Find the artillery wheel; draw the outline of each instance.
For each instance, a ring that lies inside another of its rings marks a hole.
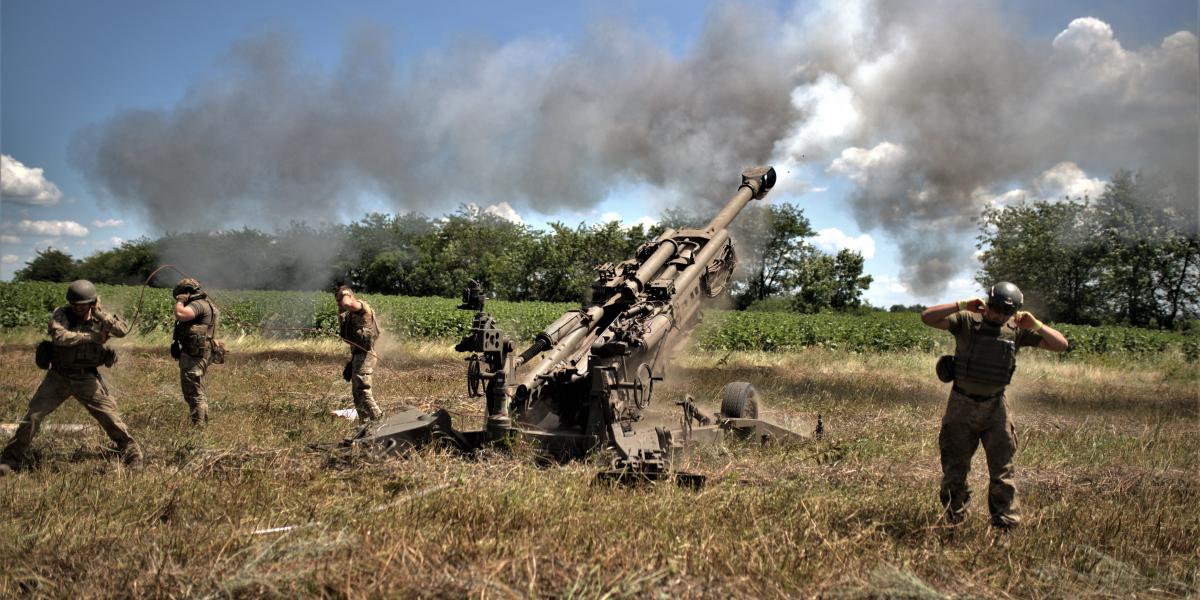
[[[730,418],[741,418],[758,419],[758,394],[754,387],[748,382],[730,382],[723,388],[720,412],[723,417]]]

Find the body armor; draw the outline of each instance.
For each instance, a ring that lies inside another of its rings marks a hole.
[[[208,311],[189,321],[176,323],[173,334],[173,340],[178,343],[182,351],[193,357],[205,357],[209,355],[215,335],[216,324],[218,315],[216,307],[203,295],[189,299],[185,306],[202,303],[207,306]]]
[[[50,365],[55,369],[73,371],[96,368],[102,365],[109,366],[116,363],[116,352],[102,344],[92,341],[88,341],[73,345],[52,344],[50,352]],[[68,331],[79,333],[89,333],[103,331],[106,319],[115,319],[115,317],[96,312],[94,317],[87,320],[79,319],[68,306],[57,309],[52,318],[65,326]]]
[[[957,346],[954,361],[954,381],[965,380],[987,386],[994,386],[1002,388],[1010,383],[1016,367],[1017,346],[1016,342],[1017,328],[1010,320],[999,326],[992,325],[983,320],[972,319],[967,326],[971,328],[970,343]]]
[[[364,301],[362,311],[356,312],[344,312],[339,314],[339,336],[352,345],[352,352],[368,352],[372,350],[374,342],[381,334],[373,311]]]

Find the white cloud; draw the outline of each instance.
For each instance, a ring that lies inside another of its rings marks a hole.
[[[1068,197],[1075,199],[1081,199],[1086,196],[1095,199],[1103,193],[1106,183],[1103,179],[1088,178],[1085,172],[1073,162],[1062,162],[1040,174],[1034,181],[1034,186],[1041,198],[1045,200],[1053,200]]]
[[[861,186],[867,185],[881,174],[889,174],[899,169],[906,157],[906,151],[902,146],[889,142],[881,142],[869,150],[857,147],[852,147],[844,149],[838,158],[832,161],[827,170],[828,172],[845,176]]]
[[[645,229],[649,229],[649,228],[659,224],[659,219],[649,216],[642,216],[642,217],[632,222],[627,223],[623,223],[623,227],[629,228],[635,226],[640,225]]]
[[[74,221],[41,221],[21,220],[18,225],[18,230],[24,233],[40,236],[55,237],[60,236],[83,237],[89,235],[89,230],[85,227]]]
[[[627,229],[639,225],[646,229],[650,228],[659,223],[659,219],[646,215],[632,221],[628,221],[622,218],[620,214],[614,211],[610,211],[601,214],[598,223],[605,224],[615,221],[619,223],[621,227]]]
[[[18,263],[20,259],[17,255],[11,254],[7,254],[0,257],[0,264],[14,264]]]
[[[862,234],[856,237],[850,237],[838,228],[826,228],[818,231],[816,235],[811,238],[813,245],[819,249],[832,254],[844,249],[848,249],[858,252],[866,259],[874,258],[876,248],[874,239],[869,234]]]
[[[980,205],[988,204],[1002,208],[1023,202],[1056,202],[1064,199],[1081,200],[1086,197],[1094,199],[1103,194],[1107,182],[1101,179],[1089,178],[1085,172],[1073,162],[1061,162],[1039,174],[1033,181],[1032,190],[1020,188],[1010,190],[999,195],[992,195],[981,189],[974,192],[973,196]]]
[[[4,153],[0,158],[0,197],[8,201],[33,205],[54,205],[59,201],[62,195],[57,186],[45,178],[43,168],[31,168]]]
[[[0,235],[0,244],[7,245],[15,245],[23,243],[19,237],[11,235]]]
[[[501,202],[501,203],[488,206],[481,212],[518,224],[522,224],[523,220],[508,202]]]
[[[857,133],[861,127],[862,117],[854,91],[843,83],[836,74],[821,74],[813,83],[796,87],[791,94],[791,103],[795,109],[806,116],[786,138],[777,143],[786,157],[798,161],[808,155],[827,152]]]
[[[109,243],[114,246],[118,246],[125,241],[122,237],[113,236],[108,239]]]
[[[976,189],[972,195],[975,200],[977,205],[990,205],[1002,208],[1021,203],[1027,200],[1035,199],[1029,191],[1021,188],[1016,188],[998,195],[989,194],[984,190],[980,189]]]
[[[125,221],[118,219],[109,219],[105,220],[93,220],[93,226],[99,228],[118,227],[123,225]]]

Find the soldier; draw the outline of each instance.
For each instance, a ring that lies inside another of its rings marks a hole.
[[[119,316],[101,310],[95,286],[88,280],[77,280],[69,285],[66,295],[69,305],[57,308],[50,318],[48,330],[51,340],[48,347],[49,370],[30,401],[27,412],[10,441],[0,455],[0,474],[16,470],[26,458],[26,453],[42,421],[69,397],[74,396],[97,421],[116,446],[125,462],[132,467],[140,466],[142,459],[141,450],[118,413],[105,381],[98,371],[100,365],[111,367],[116,361],[116,352],[104,345],[110,337],[124,337],[130,328]],[[42,348],[36,361],[44,368]]]
[[[202,428],[208,424],[208,406],[203,380],[212,358],[212,347],[219,315],[218,310],[201,288],[197,280],[185,277],[177,283],[172,292],[175,298],[174,314],[176,319],[171,354],[178,360],[182,393],[188,407],[193,425]]]
[[[956,348],[953,358],[944,356],[938,363],[938,377],[953,384],[939,436],[939,444],[943,474],[940,496],[948,522],[957,524],[965,518],[970,494],[967,483],[971,460],[981,441],[985,452],[990,478],[988,502],[992,526],[1006,530],[1018,524],[1020,520],[1015,500],[1013,455],[1018,444],[1005,400],[1005,390],[1015,370],[1017,354],[1021,347],[1038,347],[1056,352],[1066,351],[1069,342],[1060,332],[1042,323],[1029,312],[1020,310],[1024,296],[1015,284],[1000,281],[990,288],[987,300],[976,298],[930,307],[921,314],[922,321],[928,326],[949,331],[955,336]]]
[[[344,375],[352,384],[353,399],[360,421],[364,423],[382,418],[383,413],[372,397],[372,375],[377,362],[377,356],[373,349],[380,332],[374,312],[366,302],[356,299],[351,288],[342,285],[334,293],[339,312],[339,337],[351,346],[351,359],[344,371]]]

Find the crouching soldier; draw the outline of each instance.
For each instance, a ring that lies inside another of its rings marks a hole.
[[[210,301],[197,280],[185,277],[177,283],[173,290],[175,299],[174,312],[176,320],[171,351],[172,356],[178,360],[182,395],[189,408],[192,425],[203,428],[208,422],[208,404],[203,380],[210,364],[222,360],[214,355],[214,343],[219,315],[217,307]]]
[[[1017,445],[1014,427],[1005,400],[1005,390],[1016,368],[1018,350],[1023,347],[1037,347],[1056,352],[1067,350],[1068,342],[1061,333],[1039,321],[1031,313],[1020,310],[1024,296],[1015,284],[1001,281],[990,288],[987,300],[976,298],[930,307],[920,315],[925,325],[950,331],[956,338],[955,356],[942,357],[937,368],[939,378],[953,384],[939,436],[939,444],[943,474],[940,496],[949,523],[959,523],[965,518],[970,495],[967,480],[972,458],[979,445],[983,445],[989,473],[988,505],[993,526],[1006,530],[1020,523],[1015,495],[1013,458]]]
[[[380,331],[374,312],[366,302],[356,299],[350,287],[342,286],[335,291],[335,300],[338,306],[339,337],[351,347],[351,359],[344,370],[343,376],[352,383],[353,400],[360,422],[372,421],[382,418],[383,412],[373,398],[372,389],[372,379],[378,356],[374,353],[374,344],[380,335]]]
[[[69,285],[66,296],[69,304],[54,311],[49,322],[48,332],[51,340],[39,346],[36,359],[39,367],[50,369],[30,401],[28,409],[11,440],[0,454],[0,474],[20,468],[27,457],[27,451],[43,420],[68,398],[74,396],[99,424],[116,446],[125,462],[131,466],[141,466],[142,453],[117,411],[117,407],[98,369],[101,365],[111,367],[116,361],[116,352],[104,345],[112,337],[125,337],[130,327],[117,315],[105,312],[101,309],[95,285],[86,280],[77,280]]]

